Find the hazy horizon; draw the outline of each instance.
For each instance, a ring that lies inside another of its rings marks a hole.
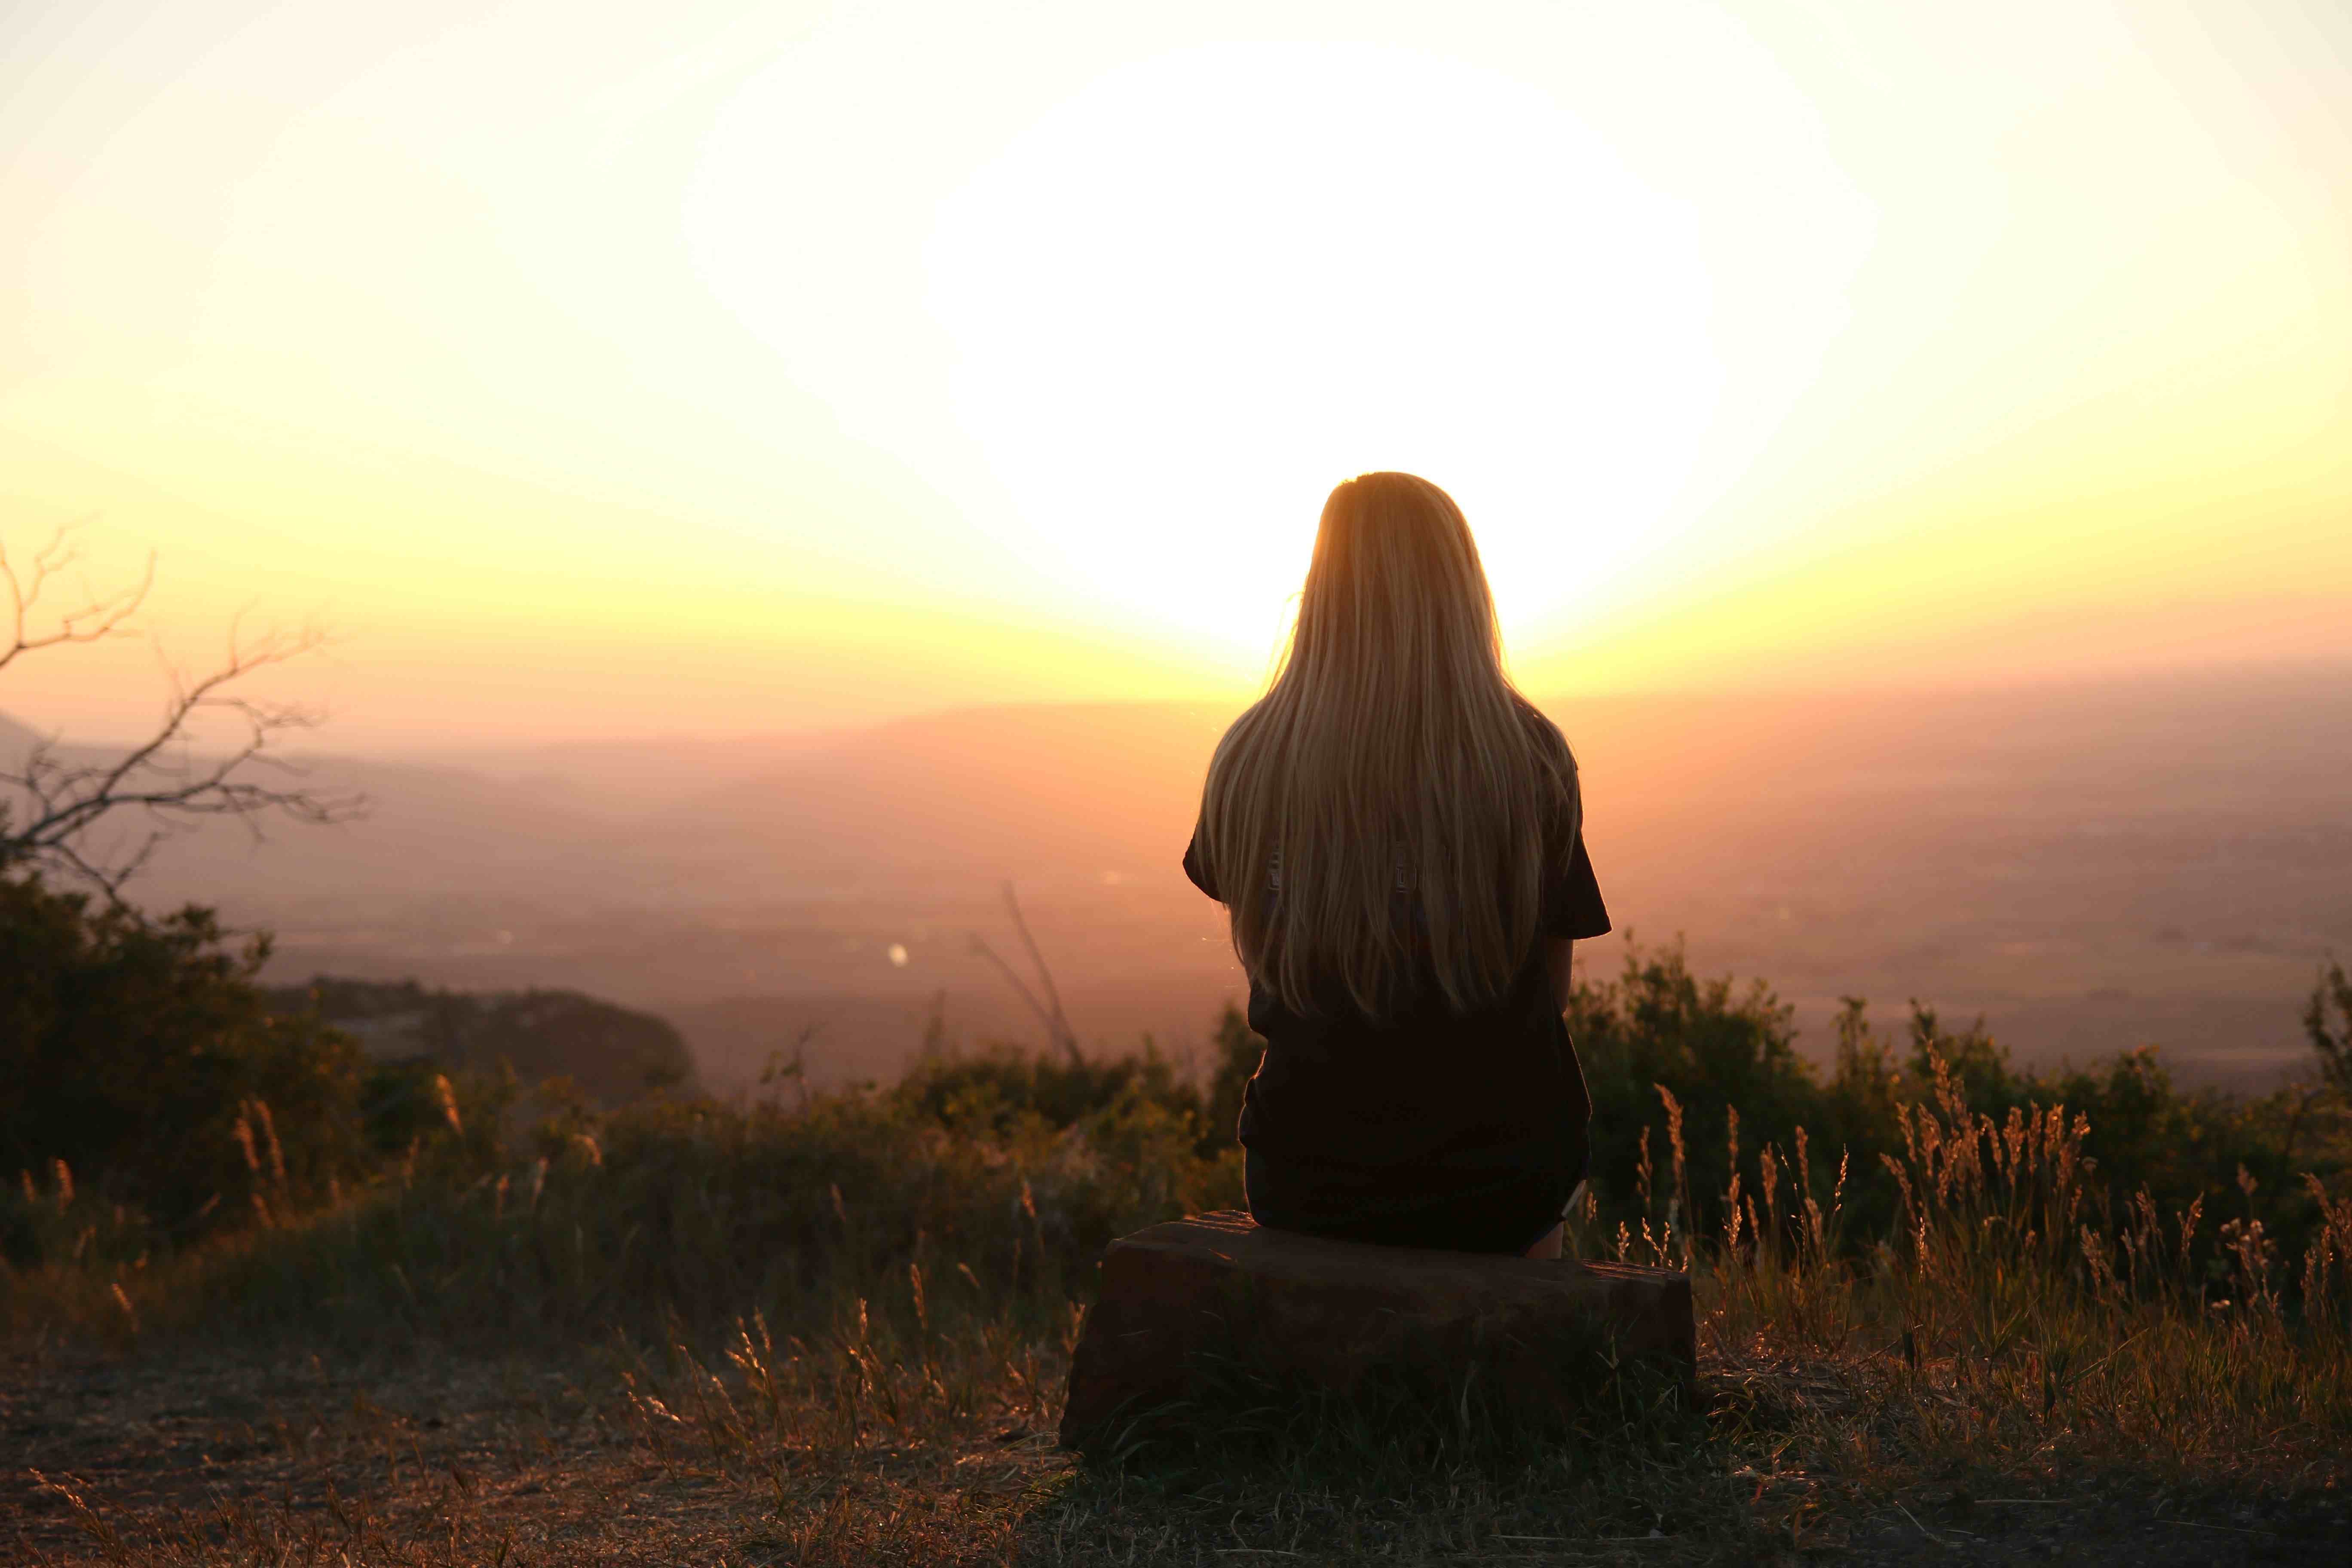
[[[268,978],[411,978],[467,990],[570,987],[660,1013],[682,1027],[715,1088],[740,1087],[813,1024],[819,1079],[888,1075],[919,1047],[936,998],[956,1039],[1044,1037],[974,937],[1020,963],[1002,887],[1012,882],[1089,1049],[1198,1046],[1219,1009],[1245,992],[1217,909],[1176,868],[1209,752],[1236,704],[1152,703],[987,705],[765,742],[675,736],[318,761],[312,783],[368,790],[376,813],[335,829],[275,826],[257,847],[230,824],[167,846],[132,896],[158,907],[194,899],[278,938]],[[1684,939],[1695,970],[1767,981],[1795,1008],[1803,1051],[1822,1058],[1842,996],[1867,994],[1882,1026],[1897,1027],[1911,997],[1989,1026],[2025,1062],[2084,1061],[2151,1043],[2188,1079],[2261,1087],[2305,1059],[2296,1013],[2325,955],[2352,950],[2352,830],[2342,811],[2342,757],[2352,753],[2352,679],[2332,667],[2189,672],[1966,691],[1559,699],[1547,706],[1580,752],[1590,842],[1618,933],[1579,949],[1593,973],[1614,971],[1629,931],[1645,949]]]
[[[290,759],[455,763],[467,760],[526,758],[604,748],[641,749],[677,744],[698,751],[732,746],[792,750],[822,744],[885,726],[982,709],[1118,707],[1224,707],[1235,714],[1265,691],[1264,680],[1233,683],[1192,695],[955,698],[904,708],[887,707],[805,724],[683,725],[512,735],[499,731],[457,733],[442,731],[344,733],[343,715],[320,706],[316,725],[294,734],[282,748]],[[1801,681],[1729,675],[1713,681],[1682,680],[1602,687],[1533,687],[1522,678],[1517,684],[1547,711],[1580,702],[1798,702],[1903,698],[2034,697],[2072,690],[2095,690],[2168,681],[2203,683],[2352,679],[2352,648],[2344,652],[2218,660],[2168,660],[2157,654],[2132,663],[1977,674],[1957,669],[1923,680],[1897,671]],[[152,716],[100,710],[112,729],[74,723],[74,714],[45,725],[0,702],[0,724],[68,746],[121,747],[152,733]]]

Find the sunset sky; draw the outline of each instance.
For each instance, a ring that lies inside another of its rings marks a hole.
[[[0,531],[15,555],[78,518],[97,587],[159,563],[147,625],[173,659],[206,663],[233,616],[331,628],[334,649],[279,689],[331,706],[338,746],[835,725],[952,704],[1046,698],[1236,698],[1264,677],[1329,484],[1365,468],[1410,468],[1451,489],[1478,531],[1523,684],[1537,691],[2002,680],[2214,662],[2352,658],[2352,16],[2338,1],[2117,5],[1105,4],[205,5],[21,2],[0,13]],[[92,738],[130,732],[155,702],[154,650],[129,642],[29,659],[0,677],[0,711]]]

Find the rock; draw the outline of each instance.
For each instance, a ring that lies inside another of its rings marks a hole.
[[[1538,1400],[1566,1402],[1602,1373],[1594,1352],[1657,1358],[1686,1381],[1695,1366],[1695,1331],[1689,1279],[1678,1271],[1627,1265],[1383,1247],[1336,1241],[1258,1226],[1244,1213],[1221,1211],[1154,1226],[1112,1243],[1103,1259],[1100,1298],[1087,1315],[1073,1359],[1060,1437],[1073,1447],[1111,1417],[1180,1396],[1189,1386],[1193,1358],[1202,1353],[1233,1356],[1345,1392],[1370,1367],[1406,1363],[1452,1373],[1475,1363],[1494,1373],[1489,1385]]]

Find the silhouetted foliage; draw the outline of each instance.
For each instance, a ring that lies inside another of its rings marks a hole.
[[[898,1110],[950,1130],[1003,1137],[1027,1123],[1062,1131],[1139,1100],[1150,1102],[1172,1114],[1198,1121],[1202,1096],[1148,1040],[1141,1054],[1122,1057],[1045,1056],[1000,1043],[971,1053],[940,1051],[921,1057],[898,1084],[884,1093],[884,1102]]]
[[[1969,1113],[2003,1124],[2012,1110],[2060,1107],[2088,1119],[2086,1189],[2104,1214],[2144,1190],[2163,1213],[2185,1211],[2202,1195],[2239,1190],[2244,1212],[2290,1251],[2300,1247],[2319,1216],[2303,1175],[2332,1183],[2352,1162],[2352,1115],[2331,1080],[2257,1097],[2179,1087],[2153,1046],[2122,1053],[2091,1067],[2021,1070],[1979,1021],[1956,1031],[1915,1000],[1900,1044],[1872,1028],[1864,998],[1844,997],[1832,1065],[1826,1079],[1795,1047],[1790,1012],[1763,984],[1693,977],[1681,951],[1629,949],[1618,979],[1579,982],[1568,1014],[1593,1099],[1594,1187],[1603,1218],[1648,1214],[1712,1236],[1723,1226],[1735,1118],[1743,1158],[1770,1145],[1782,1170],[1791,1172],[1799,1128],[1808,1134],[1811,1195],[1828,1206],[1840,1166],[1872,1180],[1851,1182],[1842,1201],[1853,1235],[1882,1235],[1893,1217],[1894,1193],[1874,1180],[1884,1160],[1906,1152],[1899,1107],[1933,1099],[1938,1062],[1956,1083]],[[2327,1006],[2352,1021],[2324,977],[2305,1019],[2324,1079],[2329,1072]],[[1686,1156],[1687,1191],[1665,1189],[1676,1115]],[[2203,1258],[2216,1268],[2210,1223]]]
[[[252,979],[268,954],[265,937],[235,948],[211,911],[193,906],[156,920],[120,904],[95,908],[87,895],[53,891],[36,878],[0,879],[0,1170],[52,1175],[59,1161],[85,1188],[142,1209],[166,1228],[184,1227],[209,1210],[307,1201],[362,1168],[358,1108],[363,1063],[355,1043],[312,1020],[272,1017]]]
[[[1785,1131],[1821,1111],[1810,1066],[1795,1052],[1792,1012],[1760,981],[1738,990],[1728,977],[1703,982],[1689,972],[1680,947],[1648,953],[1629,944],[1623,972],[1615,981],[1578,981],[1566,1016],[1594,1105],[1591,1181],[1604,1194],[1625,1195],[1643,1186],[1644,1149],[1653,1169],[1664,1165],[1667,1149],[1644,1145],[1644,1134],[1663,1113],[1662,1089],[1681,1110],[1681,1135],[1689,1152],[1693,1203],[1706,1204],[1728,1183],[1728,1132],[1734,1110],[1753,1136],[1767,1129]]]
[[[149,737],[119,751],[68,752],[52,737],[37,737],[19,755],[0,755],[0,874],[41,872],[85,882],[113,901],[166,837],[214,817],[232,817],[257,834],[257,818],[274,815],[320,825],[352,820],[366,812],[365,797],[345,791],[286,786],[259,777],[272,773],[280,780],[303,770],[272,750],[283,734],[316,724],[315,711],[239,694],[241,686],[258,670],[305,657],[325,644],[318,629],[251,635],[233,626],[225,662],[194,679],[175,670],[162,717]],[[68,525],[19,562],[0,545],[0,671],[26,655],[128,635],[153,582],[152,558],[138,583],[51,611],[41,605],[46,592],[78,563],[79,555]],[[235,737],[208,756],[193,750],[194,732],[225,720]],[[130,837],[102,837],[98,829],[125,820],[140,824]]]
[[[645,1089],[682,1080],[686,1049],[663,1022],[566,992],[468,997],[420,985],[328,979],[269,994],[253,984],[267,942],[231,952],[211,914],[197,909],[156,921],[21,880],[0,883],[0,1029],[13,1070],[0,1083],[0,1158],[27,1173],[0,1206],[16,1253],[63,1247],[133,1256],[150,1241],[137,1216],[90,1241],[93,1211],[29,1195],[64,1159],[90,1191],[135,1205],[187,1236],[202,1213],[263,1219],[357,1176],[493,1181],[518,1158],[596,1163],[623,1127],[673,1163],[735,1122],[689,1094],[665,1102]],[[2317,1212],[2304,1173],[2334,1183],[2352,1154],[2352,1113],[2334,1079],[2347,1013],[2337,972],[2323,976],[2307,1019],[2323,1081],[2253,1099],[2179,1087],[2151,1047],[2084,1068],[2023,1072],[1979,1023],[1956,1030],[1916,1002],[1899,1034],[1874,1029],[1863,998],[1846,998],[1831,1061],[1819,1068],[1798,1050],[1791,1010],[1763,984],[1694,975],[1681,950],[1628,948],[1615,977],[1579,979],[1568,1013],[1594,1103],[1591,1222],[1670,1222],[1679,1237],[1720,1235],[1733,1171],[1755,1172],[1760,1152],[1828,1209],[1843,1167],[1843,1223],[1853,1238],[1889,1235],[1896,1198],[1881,1165],[1906,1158],[1906,1110],[1935,1100],[2000,1124],[2013,1111],[2060,1105],[2089,1121],[2082,1188],[2099,1215],[2140,1194],[2165,1214],[2236,1188],[2230,1210],[2291,1249],[2311,1234]],[[1228,1005],[1196,1073],[1151,1047],[1121,1057],[999,1045],[959,1053],[935,1025],[923,1055],[898,1083],[760,1105],[761,1119],[847,1118],[877,1146],[1021,1148],[1119,1196],[1079,1228],[1090,1240],[1112,1213],[1143,1214],[1182,1192],[1240,1197],[1234,1122],[1265,1045]],[[2196,1241],[2198,1267],[2219,1269],[2217,1211]],[[371,1062],[336,1023],[367,1036]],[[648,1115],[614,1116],[634,1099]]]
[[[1026,1124],[1058,1131],[1085,1126],[1101,1130],[1108,1119],[1149,1115],[1189,1127],[1198,1153],[1208,1159],[1234,1147],[1244,1093],[1263,1056],[1265,1042],[1251,1031],[1240,1008],[1228,1004],[1213,1031],[1205,1085],[1194,1081],[1146,1039],[1139,1055],[1093,1058],[1067,1050],[1049,1057],[1002,1043],[968,1054],[950,1051],[935,1028],[920,1058],[883,1098],[891,1107],[953,1131],[1003,1136]]]
[[[2003,1123],[2011,1111],[2062,1105],[2090,1119],[2088,1191],[2111,1208],[2144,1188],[2167,1213],[2237,1186],[2273,1236],[2298,1246],[2317,1214],[2300,1180],[2305,1171],[2330,1181],[2347,1166],[2348,1129],[2342,1095],[2304,1089],[2255,1098],[2179,1087],[2153,1047],[2126,1052],[2087,1068],[2021,1071],[1979,1020],[1957,1029],[1916,1000],[1899,1035],[1874,1028],[1864,998],[1845,997],[1827,1071],[1799,1052],[1792,1012],[1765,984],[1694,975],[1681,949],[1629,947],[1616,977],[1579,979],[1567,1015],[1594,1104],[1592,1186],[1603,1226],[1645,1215],[1706,1236],[1720,1231],[1732,1168],[1768,1147],[1792,1180],[1801,1172],[1820,1203],[1831,1204],[1842,1165],[1850,1178],[1841,1201],[1853,1235],[1882,1236],[1895,1220],[1895,1190],[1878,1179],[1884,1160],[1906,1153],[1899,1107],[1934,1098],[1939,1062],[1971,1114]],[[1206,1070],[1195,1083],[1150,1047],[1137,1057],[1092,1058],[997,1046],[968,1056],[947,1051],[939,1030],[908,1077],[880,1095],[884,1106],[960,1134],[1002,1138],[1023,1129],[1107,1138],[1120,1122],[1194,1127],[1201,1156],[1232,1149],[1243,1096],[1265,1048],[1238,1008],[1228,1005],[1214,1026]],[[1676,1139],[1683,1147],[1682,1186],[1670,1185]]]
[[[2340,963],[2331,961],[2316,981],[2302,1019],[2325,1083],[2340,1094],[2352,1093],[2352,982]]]

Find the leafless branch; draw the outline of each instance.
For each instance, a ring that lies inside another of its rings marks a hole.
[[[1003,885],[1004,897],[1018,932],[1037,973],[1044,994],[1043,998],[976,932],[971,938],[973,951],[992,962],[1039,1019],[1053,1042],[1076,1061],[1082,1058],[1078,1040],[1067,1020],[1050,972],[1022,913],[1012,882]]]
[[[58,613],[46,632],[34,629],[35,614],[51,581],[82,559],[73,538],[78,525],[61,525],[26,563],[22,573],[0,542],[0,584],[6,590],[9,614],[8,641],[0,647],[0,670],[23,654],[62,644],[93,642],[125,632],[129,619],[142,605],[153,582],[154,558],[151,552],[137,584],[110,595],[87,595],[79,606]]]
[[[98,761],[68,760],[53,736],[38,740],[12,772],[0,771],[0,872],[26,865],[87,881],[119,903],[121,889],[145,866],[162,841],[207,817],[235,816],[258,839],[260,816],[274,813],[313,825],[346,821],[362,814],[367,802],[355,793],[271,784],[251,776],[258,771],[299,778],[304,768],[268,751],[284,733],[315,726],[321,715],[305,707],[258,700],[228,689],[257,670],[302,658],[325,645],[317,628],[248,637],[233,622],[224,663],[197,679],[170,671],[171,694],[151,736],[118,755]],[[26,652],[121,635],[152,584],[152,557],[137,585],[116,594],[87,596],[79,606],[58,614],[45,632],[33,629],[30,615],[51,579],[78,559],[68,531],[60,531],[21,571],[0,551],[0,583],[11,609],[11,640],[0,652],[0,669]],[[118,813],[140,817],[146,826],[134,848],[109,852],[93,844],[92,829]],[[215,718],[230,719],[241,736],[224,750],[201,757],[193,749],[192,725]]]

